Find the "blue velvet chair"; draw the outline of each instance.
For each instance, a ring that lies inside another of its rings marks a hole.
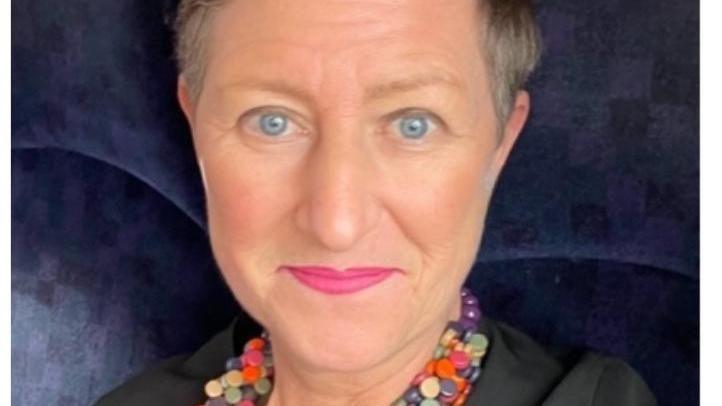
[[[241,312],[217,271],[207,240],[203,191],[187,127],[175,102],[175,76],[170,31],[165,23],[174,6],[174,1],[106,0],[15,0],[12,9],[12,401],[22,405],[85,404],[161,358],[194,350]],[[663,405],[692,405],[698,402],[699,331],[698,100],[698,4],[694,1],[550,0],[538,3],[538,15],[545,42],[544,60],[529,86],[533,96],[533,115],[503,171],[490,207],[484,240],[468,283],[480,297],[485,314],[519,328],[546,345],[586,348],[620,356],[639,371]],[[250,335],[255,323],[244,315]]]

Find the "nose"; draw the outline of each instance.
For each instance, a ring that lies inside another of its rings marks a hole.
[[[318,138],[308,156],[303,173],[304,191],[304,199],[297,212],[297,224],[326,249],[338,252],[350,249],[374,227],[379,215],[379,208],[370,189],[372,185],[374,176],[373,163],[364,152],[363,143],[358,135],[348,130],[337,129],[333,132],[327,131]]]

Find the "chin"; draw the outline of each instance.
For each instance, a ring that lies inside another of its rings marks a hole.
[[[385,337],[375,332],[368,332],[363,335],[348,331],[332,330],[326,335],[320,335],[311,330],[301,329],[290,335],[287,335],[283,341],[289,346],[286,350],[291,352],[290,356],[301,361],[303,365],[314,370],[332,372],[356,372],[368,370],[394,353],[393,349],[398,345],[393,338]]]
[[[302,358],[304,363],[320,370],[351,371],[367,369],[387,357],[402,341],[406,340],[411,326],[410,322],[416,318],[409,305],[411,291],[405,276],[398,276],[366,290],[346,295],[329,295],[313,291],[292,280],[285,280],[278,284],[271,299],[268,326],[272,342],[279,341],[273,337],[281,334],[284,350],[292,352],[292,356]]]

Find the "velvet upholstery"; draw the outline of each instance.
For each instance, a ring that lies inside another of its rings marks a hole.
[[[194,350],[240,311],[215,266],[207,240],[203,193],[188,131],[175,101],[175,76],[169,31],[165,23],[174,1],[106,0],[15,0],[12,9],[12,401],[21,404],[87,404],[134,373],[166,356]],[[529,87],[534,101],[530,122],[512,152],[491,202],[483,244],[468,283],[480,297],[485,314],[516,326],[544,344],[588,347],[622,357],[640,372],[663,405],[691,405],[698,402],[699,331],[698,96],[698,3],[686,0],[638,1],[551,0],[538,3],[538,16],[545,43],[543,60]]]

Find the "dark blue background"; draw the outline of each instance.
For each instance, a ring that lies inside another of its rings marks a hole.
[[[87,404],[137,371],[166,356],[194,350],[240,311],[223,283],[212,258],[205,230],[203,192],[187,128],[177,107],[170,32],[164,23],[174,1],[106,0],[14,0],[12,8],[12,401],[20,404]],[[698,115],[699,71],[698,2],[686,0],[578,1],[550,0],[538,3],[538,16],[545,43],[543,62],[529,85],[534,102],[531,120],[511,154],[492,201],[483,244],[469,284],[480,297],[486,315],[518,327],[543,343],[587,347],[622,357],[639,371],[659,398],[660,405],[692,405],[698,403],[699,329],[699,250]]]

